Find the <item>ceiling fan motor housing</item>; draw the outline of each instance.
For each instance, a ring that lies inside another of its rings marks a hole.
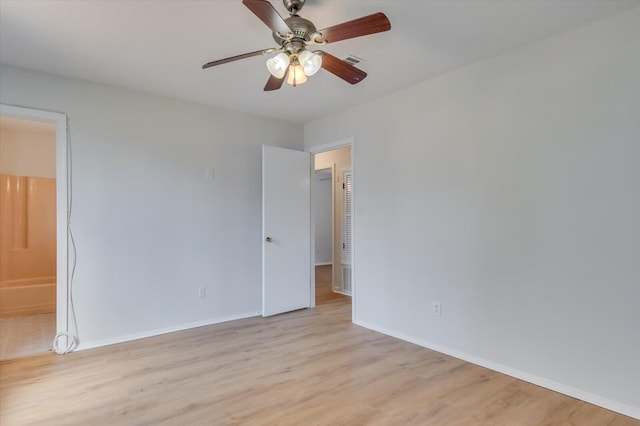
[[[311,38],[311,35],[317,32],[315,25],[312,22],[297,15],[293,15],[285,19],[286,24],[289,26],[293,34],[293,38],[290,40],[276,32],[273,33],[273,38],[279,46],[284,46],[289,42],[296,41],[304,43],[309,42]]]

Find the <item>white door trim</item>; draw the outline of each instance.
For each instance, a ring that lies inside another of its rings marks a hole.
[[[0,104],[0,115],[24,119],[54,123],[56,127],[56,184],[57,222],[56,226],[57,232],[57,271],[56,300],[56,325],[57,333],[70,333],[70,319],[68,315],[68,307],[70,298],[69,277],[68,227],[69,199],[69,187],[70,181],[68,156],[69,152],[68,148],[67,115],[62,113],[22,107],[4,104]]]
[[[312,171],[315,170],[315,154],[349,146],[351,147],[351,165],[353,185],[354,188],[352,196],[352,200],[354,208],[354,213],[352,219],[353,234],[352,247],[352,295],[351,299],[352,303],[352,322],[356,322],[357,300],[357,290],[356,267],[355,256],[357,244],[357,225],[357,210],[356,206],[357,194],[357,176],[355,164],[356,154],[356,145],[354,136],[319,145],[304,149],[311,154],[313,159],[311,163]],[[313,207],[311,210],[311,226],[310,230],[311,238],[311,247],[310,266],[314,272],[315,268],[315,215]],[[310,307],[315,307],[315,272],[311,276]],[[314,179],[311,183],[312,199],[315,191]]]

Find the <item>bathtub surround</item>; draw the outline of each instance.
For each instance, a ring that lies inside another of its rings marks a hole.
[[[2,251],[3,255],[0,276],[1,282],[35,279],[55,279],[56,271],[56,183],[55,179],[26,176],[16,176],[0,174],[0,199],[2,206],[0,211]]]
[[[56,169],[56,124],[1,115],[0,120],[0,317],[56,312],[56,307]]]
[[[55,312],[56,304],[56,179],[22,176],[14,176],[1,174],[0,179],[0,317]]]

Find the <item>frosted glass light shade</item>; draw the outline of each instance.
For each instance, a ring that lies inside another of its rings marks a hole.
[[[311,76],[318,72],[322,64],[322,57],[318,54],[306,50],[299,54],[298,58],[300,65],[302,65],[304,72],[306,76]]]
[[[305,83],[308,80],[301,65],[291,65],[289,68],[288,78],[287,79],[287,83],[295,87],[295,86]]]
[[[284,77],[286,71],[289,64],[289,58],[287,54],[283,53],[279,53],[279,54],[271,58],[266,61],[266,65],[270,73],[275,77],[280,79]]]

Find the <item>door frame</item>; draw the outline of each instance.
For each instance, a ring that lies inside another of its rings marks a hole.
[[[355,169],[356,145],[354,136],[342,139],[320,145],[307,148],[304,150],[312,154],[311,171],[315,173],[315,154],[333,150],[349,146],[351,147],[351,168],[353,175],[353,188],[352,201],[354,206],[356,206],[357,189],[357,174]],[[352,302],[352,322],[356,321],[357,299],[357,286],[355,262],[356,245],[357,237],[356,216],[354,213],[352,220],[353,233],[351,262],[352,266],[351,274],[352,276],[352,294],[351,298]],[[311,212],[311,229],[310,227],[311,241],[310,271],[315,271],[315,211],[312,205]],[[311,309],[315,307],[315,273],[311,273],[310,305]],[[315,200],[315,179],[311,179],[311,199]],[[354,209],[354,212],[358,209]]]
[[[57,268],[56,281],[56,327],[57,333],[70,333],[70,324],[68,310],[70,297],[69,268],[69,254],[68,249],[70,198],[69,198],[71,179],[70,173],[69,144],[67,126],[67,116],[63,113],[4,104],[0,104],[0,115],[22,119],[52,123],[56,125],[56,239],[57,243],[56,262]]]

